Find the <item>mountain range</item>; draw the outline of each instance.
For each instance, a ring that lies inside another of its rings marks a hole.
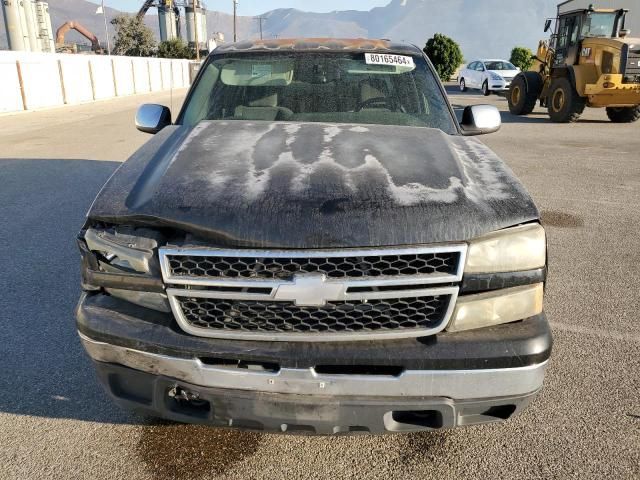
[[[455,39],[461,46],[466,59],[470,60],[480,57],[508,57],[512,46],[519,45],[535,48],[539,39],[544,38],[543,25],[546,18],[555,16],[557,0],[390,0],[387,6],[374,8],[369,11],[344,10],[327,13],[315,13],[292,9],[277,9],[264,13],[263,32],[265,38],[306,37],[323,36],[352,38],[357,37],[386,38],[413,43],[422,47],[434,33],[443,33]],[[50,0],[49,4],[54,30],[68,20],[76,20],[93,32],[103,41],[105,36],[102,15],[96,15],[97,4],[83,0]],[[223,32],[228,42],[233,38],[233,20],[231,15],[215,11],[207,11],[208,33]],[[259,38],[259,23],[255,17],[239,16],[238,21],[238,35],[240,39]],[[158,35],[157,17],[152,8],[144,20]],[[0,48],[6,48],[7,43],[3,20],[0,24]],[[73,32],[69,32],[67,42],[85,42],[84,38]],[[107,17],[111,18],[120,12],[107,7]]]

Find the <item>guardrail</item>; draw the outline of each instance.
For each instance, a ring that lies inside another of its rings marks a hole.
[[[167,90],[174,88],[185,88],[190,86],[190,61],[139,57],[61,54],[4,51],[0,53],[0,113],[16,112],[83,103],[123,96]]]

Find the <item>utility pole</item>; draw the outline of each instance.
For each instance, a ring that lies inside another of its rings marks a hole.
[[[233,10],[233,24],[234,38],[234,42],[237,42],[237,14],[238,0],[233,0],[234,7]]]
[[[198,30],[199,18],[197,12],[197,0],[193,0],[193,8],[194,14],[193,14],[195,42],[196,55],[196,59],[199,63],[200,59],[200,50],[199,45]]]
[[[107,41],[108,53],[109,57],[111,54],[111,48],[107,22],[105,6],[104,5],[104,0],[101,0],[101,7],[103,15],[104,24],[106,40]]]
[[[255,19],[259,22],[260,34],[260,39],[263,40],[263,21],[266,21],[267,19],[266,17],[260,16]]]

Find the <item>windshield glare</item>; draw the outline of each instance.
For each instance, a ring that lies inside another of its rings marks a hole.
[[[215,56],[208,62],[184,110],[182,124],[193,126],[204,120],[236,120],[376,124],[438,128],[449,134],[457,134],[453,119],[443,94],[425,59],[421,56],[381,55],[367,56],[363,53],[345,54],[313,53],[289,53],[231,54]],[[392,64],[371,64],[379,57],[393,57]]]
[[[485,64],[488,70],[505,71],[511,70],[515,70],[518,68],[509,62],[503,61],[487,61],[489,62],[485,62]]]
[[[617,15],[616,13],[592,13],[587,15],[582,29],[582,37],[612,37]]]

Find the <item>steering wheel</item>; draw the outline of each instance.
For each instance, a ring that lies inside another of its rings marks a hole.
[[[357,111],[360,111],[364,109],[369,107],[378,108],[385,108],[389,109],[389,100],[385,97],[374,97],[363,101],[359,103],[358,108],[357,106]]]

